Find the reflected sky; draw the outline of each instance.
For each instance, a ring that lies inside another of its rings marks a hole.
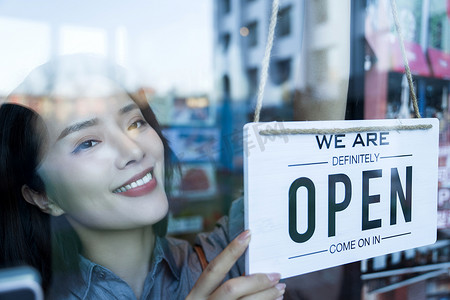
[[[0,0],[0,38],[3,42],[0,51],[0,97],[10,92],[33,67],[44,62],[53,55],[81,52],[92,52],[106,55],[124,66],[137,72],[145,84],[160,92],[165,92],[171,89],[184,93],[210,92],[212,82],[212,0],[190,1],[179,0],[157,1],[131,0],[126,2],[115,0],[76,1],[46,0],[33,1],[17,0]]]

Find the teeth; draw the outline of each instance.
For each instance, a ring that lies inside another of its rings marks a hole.
[[[147,176],[144,176],[143,180],[144,184],[149,182],[151,180],[151,176],[145,175]]]
[[[124,192],[133,188],[144,185],[145,184],[152,180],[153,177],[151,173],[149,171],[144,177],[124,186],[120,187],[113,191],[113,193],[119,193]]]

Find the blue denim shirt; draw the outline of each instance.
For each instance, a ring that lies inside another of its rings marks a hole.
[[[145,281],[141,299],[184,299],[192,288],[202,271],[198,257],[192,246],[186,241],[167,237],[163,238],[157,237],[155,243],[150,269]],[[55,278],[49,299],[136,299],[131,287],[124,281],[108,269],[81,256],[80,265],[80,272],[64,279]],[[200,234],[196,237],[196,244],[202,247],[208,261],[214,259],[243,229],[243,203],[242,199],[234,202],[230,211],[230,217],[224,217],[218,223],[214,231]],[[240,276],[244,271],[244,259],[242,256],[238,262],[230,271],[225,279]]]

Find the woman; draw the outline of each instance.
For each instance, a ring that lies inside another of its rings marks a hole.
[[[145,100],[135,93],[136,89],[121,69],[95,57],[73,56],[57,60],[40,67],[31,74],[9,99],[22,105],[4,104],[0,107],[1,133],[1,175],[2,209],[3,233],[2,242],[3,264],[10,262],[32,264],[42,273],[48,297],[54,299],[211,299],[278,299],[284,293],[285,285],[279,282],[280,274],[258,274],[242,277],[242,262],[235,264],[250,242],[250,233],[246,230],[226,246],[239,231],[222,220],[215,232],[198,236],[197,241],[210,263],[202,273],[199,255],[186,242],[164,237],[168,207],[166,188],[171,173],[169,148],[152,111]],[[52,256],[49,256],[50,230],[52,234]]]

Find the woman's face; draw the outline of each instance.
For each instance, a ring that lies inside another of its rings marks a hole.
[[[54,107],[54,114],[47,114],[44,119],[48,129],[50,143],[45,157],[38,170],[45,184],[47,197],[65,212],[68,220],[86,228],[101,229],[128,229],[153,224],[161,220],[167,213],[168,203],[164,188],[164,148],[161,140],[153,128],[148,125],[136,104],[123,92],[117,92],[110,97],[89,97],[75,99],[61,98]]]

